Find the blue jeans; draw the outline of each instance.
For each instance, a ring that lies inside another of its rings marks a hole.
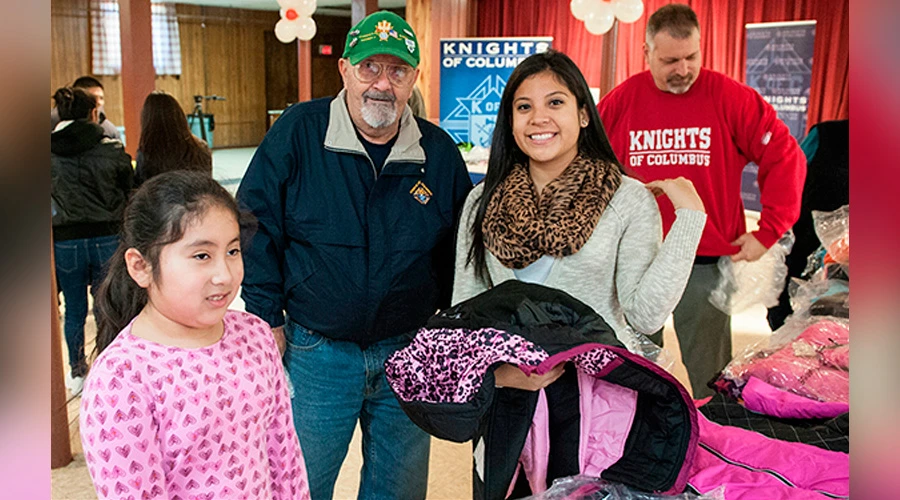
[[[87,371],[84,344],[84,330],[88,304],[87,293],[89,285],[92,296],[95,294],[108,269],[108,262],[114,253],[119,243],[118,235],[68,240],[54,242],[55,264],[58,288],[65,300],[64,333],[68,350],[70,370],[73,377],[86,375]]]
[[[357,421],[361,426],[363,463],[358,499],[422,499],[426,495],[430,436],[412,423],[402,410],[385,377],[384,363],[390,354],[408,344],[412,336],[404,335],[384,340],[363,350],[355,343],[328,339],[288,319],[285,328],[287,346],[284,362],[294,388],[292,404],[294,422],[305,458],[312,500],[332,499],[335,483],[348,450]]]

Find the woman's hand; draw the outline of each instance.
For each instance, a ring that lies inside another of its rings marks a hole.
[[[532,391],[536,391],[546,387],[556,381],[564,373],[564,364],[560,364],[556,366],[547,373],[543,375],[526,375],[518,366],[510,364],[503,364],[494,370],[495,386],[500,387],[514,388]]]
[[[664,194],[669,197],[675,209],[685,208],[702,212],[706,212],[702,201],[691,181],[683,177],[679,177],[674,179],[665,179],[648,182],[645,185],[656,197]]]

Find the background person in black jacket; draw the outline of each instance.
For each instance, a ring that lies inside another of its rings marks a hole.
[[[124,206],[133,184],[133,171],[130,158],[119,141],[104,137],[104,130],[98,125],[100,109],[96,98],[83,90],[66,87],[58,89],[53,97],[61,119],[51,136],[51,202],[56,273],[58,286],[65,300],[64,332],[69,353],[70,375],[66,383],[73,395],[80,393],[87,370],[84,348],[84,327],[87,314],[87,287],[93,294],[105,274],[107,262],[116,249]]]

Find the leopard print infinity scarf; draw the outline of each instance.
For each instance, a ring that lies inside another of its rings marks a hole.
[[[526,165],[516,164],[508,176],[495,190],[488,204],[482,226],[486,248],[507,268],[523,269],[545,255],[564,257],[578,252],[590,237],[604,210],[621,183],[621,170],[613,164],[585,158],[578,155],[560,176],[545,185],[538,203],[535,188]]]

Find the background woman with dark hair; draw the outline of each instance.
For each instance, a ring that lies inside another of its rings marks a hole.
[[[212,174],[212,155],[205,142],[193,135],[188,127],[186,116],[177,100],[171,95],[161,92],[152,92],[145,100],[141,115],[141,134],[138,148],[135,175],[135,187],[139,187],[141,183],[158,174],[175,170],[191,170]]]
[[[80,393],[87,370],[84,348],[84,329],[88,306],[87,289],[95,293],[106,272],[108,261],[118,245],[118,234],[127,197],[133,185],[133,172],[130,158],[119,141],[104,137],[104,132],[98,123],[100,110],[95,97],[83,90],[66,87],[56,91],[54,98],[61,121],[51,134],[51,200],[54,247],[57,282],[65,300],[64,331],[69,354],[70,374],[67,384],[73,395]]]
[[[590,306],[615,330],[618,338],[634,352],[642,345],[633,330],[647,335],[659,329],[678,302],[686,284],[706,218],[703,204],[692,184],[683,178],[661,180],[646,185],[623,175],[598,116],[586,82],[576,65],[563,53],[550,51],[528,57],[513,71],[503,93],[493,136],[486,178],[468,196],[458,232],[453,300],[454,305],[506,280],[516,279],[561,289]],[[526,376],[517,366],[506,364],[495,371],[496,385],[531,390],[543,389],[562,374],[562,364],[543,376]],[[664,242],[655,195],[668,195],[677,209],[677,220]]]

